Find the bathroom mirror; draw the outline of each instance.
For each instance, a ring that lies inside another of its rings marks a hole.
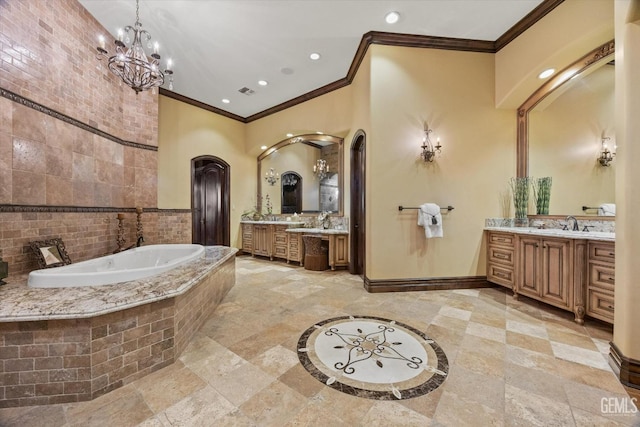
[[[551,78],[533,94],[518,110],[518,159],[517,170],[518,176],[528,176],[536,178],[551,177],[552,181],[549,215],[598,215],[598,206],[605,203],[615,203],[615,159],[607,166],[602,166],[597,160],[602,148],[603,139],[611,149],[615,145],[614,122],[614,81],[615,77],[614,44],[612,40],[590,52]],[[583,210],[583,206],[594,209]]]
[[[262,213],[268,213],[267,202],[271,205],[271,214],[291,214],[296,213],[312,214],[324,211],[343,216],[343,139],[335,136],[320,134],[304,134],[291,137],[277,143],[258,156],[258,202],[261,203]],[[267,174],[272,174],[276,177],[267,180]],[[325,169],[321,172],[321,163]]]

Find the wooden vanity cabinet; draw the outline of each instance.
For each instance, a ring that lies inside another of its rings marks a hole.
[[[270,229],[271,225],[253,224],[253,250],[252,255],[256,255],[267,256],[273,259],[271,248],[271,242],[272,242]]]
[[[609,323],[613,323],[614,317],[614,296],[615,274],[615,243],[609,242],[590,241],[588,245],[588,273],[586,314]]]
[[[487,248],[488,252],[487,257],[487,280],[494,283],[514,289],[515,245],[515,235],[513,234],[489,231],[487,237],[488,244]]]
[[[562,239],[543,237],[518,236],[518,263],[516,283],[516,292],[559,307],[573,310],[573,262],[572,239]]]
[[[242,248],[243,252],[253,254],[253,224],[241,224],[242,234]]]
[[[288,234],[288,242],[287,263],[292,261],[299,262],[300,266],[303,266],[304,262],[304,253],[302,237],[302,233],[297,233],[293,232]]]
[[[336,267],[342,267],[349,266],[349,258],[348,260],[349,247],[348,234],[340,234],[338,235],[330,235],[329,242],[329,264],[332,270],[335,270]]]
[[[287,259],[287,253],[288,247],[287,234],[285,230],[290,227],[285,224],[283,225],[273,225],[273,252],[271,258],[272,259],[274,258]]]

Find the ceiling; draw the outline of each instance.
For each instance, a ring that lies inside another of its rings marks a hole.
[[[165,68],[167,57],[173,60],[174,77],[173,92],[241,117],[248,117],[346,77],[364,33],[373,31],[490,41],[495,41],[540,4],[542,0],[317,0],[140,0],[140,23],[160,45],[161,65]],[[80,0],[81,4],[114,36],[118,29],[135,23],[135,0]],[[400,20],[394,24],[387,24],[383,18],[390,11],[400,12]],[[314,51],[322,56],[314,62],[308,57]],[[255,91],[250,96],[238,91],[245,87]],[[258,80],[267,80],[268,86],[259,86]]]

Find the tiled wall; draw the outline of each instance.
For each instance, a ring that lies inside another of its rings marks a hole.
[[[137,207],[154,210],[157,206],[157,167],[158,95],[150,92],[135,94],[134,90],[120,84],[115,76],[94,57],[98,34],[108,34],[77,1],[8,0],[0,2],[0,88],[3,94],[0,98],[0,256],[9,263],[10,275],[25,273],[36,267],[28,246],[28,241],[62,237],[73,262],[111,253],[116,247],[116,208],[130,209]],[[146,243],[191,243],[191,217],[189,213],[151,212],[143,216]],[[127,213],[127,244],[135,243],[135,214]],[[38,206],[33,212],[3,212],[2,205]],[[63,212],[46,208],[58,206],[89,208],[79,212]],[[95,208],[115,208],[108,213]]]
[[[147,92],[136,95],[134,91],[119,84],[117,78],[95,59],[95,53],[99,33],[109,37],[107,32],[76,0],[54,1],[30,0],[5,0],[0,2],[0,87],[122,139],[143,144],[157,146],[158,108],[157,95]],[[0,132],[7,132],[6,123],[0,121]],[[107,38],[107,45],[113,45]]]
[[[29,246],[30,241],[62,237],[72,262],[80,261],[110,254],[117,248],[117,227],[116,212],[60,212],[15,212],[13,213],[0,213],[0,254],[3,260],[8,262],[10,276],[26,273],[37,268],[36,260]],[[142,212],[143,233],[146,244],[171,243],[191,243],[191,213],[178,211],[160,211],[156,212]],[[136,242],[136,224],[137,218],[135,212],[125,212],[123,224],[125,229],[125,248]]]

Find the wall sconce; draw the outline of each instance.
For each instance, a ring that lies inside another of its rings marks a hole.
[[[602,137],[601,144],[601,149],[600,154],[597,160],[601,166],[610,166],[610,164],[613,160],[616,154],[616,153],[609,150],[607,142],[612,139],[609,137]],[[616,148],[614,144],[614,150]]]
[[[329,171],[329,167],[327,163],[324,159],[318,159],[313,167],[314,174],[321,180],[325,178],[326,178],[327,175]]]
[[[440,142],[438,137],[435,148],[430,139],[430,134],[434,131],[428,128],[428,125],[425,124],[424,133],[422,144],[421,149],[422,147],[421,158],[426,162],[433,162],[436,154],[441,152],[441,147]]]
[[[265,179],[271,186],[275,185],[279,178],[279,174],[275,172],[274,168],[270,168],[269,172],[265,172]]]

